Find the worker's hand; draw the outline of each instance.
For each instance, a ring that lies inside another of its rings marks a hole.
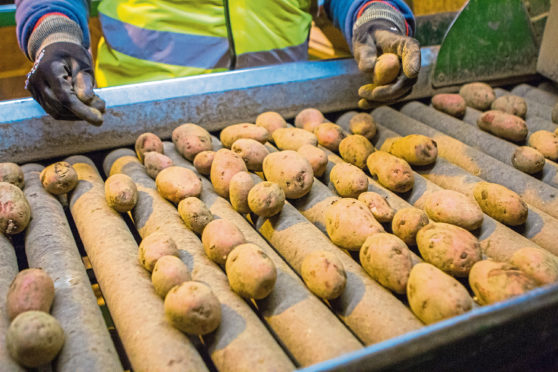
[[[57,42],[48,45],[39,53],[35,60],[34,66],[27,76],[26,87],[38,103],[55,119],[68,120],[85,120],[96,126],[102,125],[105,108],[105,102],[93,92],[94,81],[91,56],[83,46],[68,42]]]
[[[359,70],[372,76],[377,57],[384,53],[394,53],[401,59],[402,71],[393,83],[386,85],[379,86],[375,84],[368,84],[361,87],[358,94],[363,98],[359,103],[360,107],[365,109],[374,106],[374,103],[390,103],[409,93],[417,78],[421,63],[419,43],[416,39],[403,35],[401,31],[389,21],[378,19],[364,23],[355,28],[353,32],[353,49],[355,58],[358,64]]]

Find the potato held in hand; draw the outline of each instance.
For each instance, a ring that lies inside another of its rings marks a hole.
[[[28,203],[22,190],[13,184],[5,182],[0,182],[0,205],[5,206],[1,212],[0,210],[0,232],[9,235],[17,234],[25,229],[29,223],[31,216],[31,211]]]
[[[72,165],[67,162],[62,161],[49,165],[42,170],[40,174],[40,179],[43,186],[50,194],[59,195],[65,194],[74,189],[78,182],[78,177],[76,172]]]
[[[13,184],[23,190],[24,184],[24,176],[23,172],[19,166],[15,163],[9,162],[0,163],[0,182],[5,182]]]
[[[428,224],[429,220],[427,215],[423,210],[413,207],[406,208],[403,208],[397,211],[394,216],[392,222],[392,230],[394,234],[404,241],[408,246],[416,246],[416,235],[420,229]]]
[[[520,225],[526,222],[528,214],[528,207],[518,194],[501,185],[494,183],[480,182],[475,185],[473,192],[474,197],[484,213],[501,222],[507,225],[512,226]]]
[[[462,118],[465,114],[467,105],[464,99],[458,94],[437,94],[432,97],[432,105],[435,109],[457,118]]]
[[[306,256],[305,256],[301,264],[301,275],[307,287],[317,296],[328,300],[337,298],[341,295],[346,285],[346,274],[342,262],[338,259],[336,255],[328,251],[314,251]]]
[[[473,301],[466,288],[458,281],[432,265],[427,263],[417,263],[410,272],[407,288],[407,295],[412,312],[426,324],[430,324],[459,315],[471,310],[473,306]]]
[[[105,199],[110,207],[121,213],[125,213],[132,210],[136,205],[138,198],[138,194],[136,185],[130,177],[124,174],[113,174],[105,182]]]
[[[390,154],[384,151],[377,151],[369,155],[367,162],[367,166],[371,174],[376,176],[381,184],[392,191],[401,193],[406,192],[412,189],[414,185],[414,176],[411,168],[406,161]]]
[[[395,156],[403,159],[410,164],[419,166],[433,164],[436,160],[438,152],[436,142],[430,138],[423,135],[413,134],[404,137],[390,138],[390,141],[385,142],[381,149]]]
[[[512,163],[515,168],[519,170],[528,174],[535,174],[539,172],[544,168],[545,162],[545,158],[543,154],[534,148],[527,146],[519,146],[515,151],[512,157]]]
[[[551,253],[543,249],[534,247],[525,247],[514,252],[510,260],[510,263],[518,268],[537,282],[537,284],[542,285],[553,283],[558,281],[558,258]]]
[[[297,199],[302,197],[308,193],[312,186],[314,178],[312,167],[308,161],[295,151],[288,150],[279,152],[271,153],[264,159],[263,166],[263,171],[266,179],[271,182],[277,183],[284,191],[286,198],[291,199]]]
[[[264,181],[259,183],[250,189],[248,196],[248,204],[251,211],[255,214],[262,217],[271,217],[281,212],[285,202],[285,195],[282,189],[276,183]]]
[[[143,163],[145,153],[150,152],[155,152],[163,154],[164,153],[163,144],[161,140],[158,136],[153,133],[148,132],[142,134],[136,139],[135,146],[135,151],[137,156],[139,160]]]
[[[200,180],[194,172],[188,169],[178,166],[172,166],[162,170],[157,176],[156,181],[156,186],[159,193],[166,199],[173,203],[178,204],[182,200],[188,197],[195,197],[199,196],[202,190],[202,185]]]
[[[391,53],[384,53],[378,57],[375,66],[374,65],[373,80],[374,84],[379,85],[385,85],[391,83],[396,79],[399,74],[401,65],[399,59],[398,55]]]
[[[460,193],[452,190],[439,190],[428,195],[424,205],[424,209],[430,219],[436,222],[443,222],[459,226],[470,231],[478,229],[482,224],[484,215],[481,209],[475,201],[475,200]]]
[[[391,222],[395,214],[395,210],[390,206],[385,197],[384,197],[377,193],[373,192],[363,192],[358,196],[358,200],[364,203],[372,213],[375,219],[380,222]]]
[[[227,149],[220,149],[215,155],[212,163],[210,175],[211,182],[217,194],[222,197],[227,198],[229,197],[229,191],[230,181],[235,174],[239,172],[246,172],[247,168],[246,165],[240,156],[232,151]]]
[[[356,198],[368,189],[368,176],[359,168],[353,165],[346,163],[339,163],[332,168],[330,174],[330,180],[336,191],[341,197]]]
[[[478,127],[499,137],[513,141],[518,142],[525,140],[528,132],[527,126],[524,120],[517,116],[494,110],[490,110],[480,115],[477,121]]]
[[[220,140],[225,147],[229,148],[239,139],[243,138],[247,138],[255,140],[263,144],[270,139],[270,134],[265,128],[258,126],[254,124],[246,123],[237,124],[228,126],[222,130],[220,136]]]
[[[495,99],[495,95],[493,89],[488,84],[477,82],[466,84],[460,88],[459,94],[463,97],[467,104],[469,106],[478,110],[483,111],[488,110],[490,106]]]
[[[194,197],[189,197],[179,202],[178,211],[187,228],[199,235],[202,233],[206,225],[213,220],[213,215],[205,203],[198,198]]]
[[[340,142],[339,147],[339,153],[342,158],[347,162],[353,165],[362,169],[366,166],[366,161],[369,155],[375,151],[374,147],[367,138],[361,135],[349,135]]]
[[[49,312],[53,302],[55,293],[54,290],[54,283],[48,274],[41,269],[35,268],[31,268],[23,270],[17,274],[10,286],[7,296],[6,303],[6,307],[8,318],[12,320],[21,313],[33,310],[38,311]]]

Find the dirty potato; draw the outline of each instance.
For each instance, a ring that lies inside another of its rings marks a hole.
[[[543,285],[553,283],[558,281],[558,257],[543,249],[534,247],[525,247],[514,252],[510,260],[512,265],[517,267],[537,282],[538,285]]]
[[[369,155],[367,162],[367,166],[371,174],[377,177],[379,183],[392,191],[400,193],[406,192],[412,189],[414,185],[414,177],[412,169],[406,161],[384,151],[376,151]]]
[[[176,244],[172,238],[162,233],[155,232],[145,237],[141,242],[138,249],[138,255],[139,261],[144,268],[150,272],[152,272],[157,260],[166,255],[178,256],[178,250]]]
[[[0,233],[11,235],[22,232],[27,226],[31,218],[31,210],[23,191],[18,187],[10,183],[4,182],[0,182],[0,206],[4,206],[0,212]]]
[[[443,222],[456,225],[471,231],[478,229],[481,225],[483,221],[483,212],[474,199],[452,190],[440,190],[430,193],[426,198],[424,206],[424,210],[430,219],[436,222]]]
[[[209,132],[200,126],[192,123],[185,123],[174,129],[172,133],[172,140],[178,153],[179,153],[188,160],[193,160],[198,153],[205,151],[211,151],[213,147],[211,136]]]
[[[310,132],[313,132],[316,127],[323,123],[327,121],[324,117],[322,113],[318,110],[314,108],[306,108],[298,113],[295,117],[295,126]]]
[[[505,95],[495,99],[491,105],[491,109],[501,111],[525,119],[527,111],[527,105],[524,98],[514,95]]]
[[[245,214],[250,213],[250,208],[248,202],[248,195],[250,191],[255,185],[254,181],[250,173],[246,172],[239,172],[231,178],[229,188],[229,196],[231,204],[237,212]]]
[[[151,278],[155,291],[158,295],[164,299],[169,291],[174,287],[184,282],[191,280],[190,273],[187,266],[179,257],[168,255],[158,259],[154,267]]]
[[[330,180],[336,191],[341,197],[352,198],[356,198],[368,189],[368,176],[359,168],[351,164],[345,163],[339,163],[332,167],[330,174]]]
[[[367,138],[361,135],[349,135],[340,142],[339,147],[339,153],[342,158],[347,162],[362,169],[366,166],[366,161],[368,157],[371,153],[375,151],[374,147]]]
[[[163,148],[163,144],[160,138],[153,133],[147,132],[142,134],[136,139],[135,146],[135,151],[137,156],[139,160],[143,163],[144,159],[144,154],[148,152],[155,152],[163,154],[164,150]]]
[[[247,171],[246,164],[240,156],[232,151],[227,149],[221,149],[216,152],[213,160],[210,173],[210,179],[214,189],[217,194],[222,197],[227,198],[229,197],[229,192],[230,180],[236,173],[240,172]]]
[[[544,168],[545,162],[545,158],[543,154],[534,148],[527,146],[518,146],[513,155],[511,160],[514,167],[519,170],[528,174],[535,174],[539,172]]]
[[[194,172],[186,168],[178,166],[171,166],[160,171],[155,180],[157,189],[161,196],[175,204],[178,204],[181,200],[192,196],[196,197],[200,195],[202,190],[202,185],[200,180]]]
[[[305,256],[301,264],[301,275],[307,287],[317,296],[328,300],[335,299],[341,295],[346,285],[346,274],[342,263],[333,252],[317,250]]]
[[[245,237],[235,224],[227,220],[221,219],[215,219],[205,226],[201,238],[205,253],[210,259],[218,264],[223,265],[225,264],[227,257],[235,246],[245,243]]]
[[[189,197],[180,201],[178,205],[178,211],[187,228],[199,235],[202,233],[206,225],[213,220],[213,215],[205,203],[196,197]]]
[[[323,123],[314,129],[314,133],[316,136],[319,144],[324,147],[334,152],[338,152],[339,145],[341,141],[345,138],[342,128],[338,125],[331,123]]]
[[[376,220],[382,223],[391,222],[394,216],[395,211],[389,204],[386,198],[377,193],[373,192],[363,192],[358,196],[358,200],[364,203],[372,213]]]
[[[262,217],[271,217],[281,212],[285,202],[285,194],[278,184],[271,182],[265,181],[257,184],[250,189],[247,200],[250,210],[255,214]]]
[[[321,177],[325,172],[327,168],[328,160],[327,155],[325,151],[317,147],[312,145],[307,144],[298,148],[297,152],[305,158],[310,164],[312,168],[315,177]]]
[[[392,83],[396,79],[399,74],[401,66],[398,55],[393,53],[383,53],[378,57],[374,66],[373,75],[373,80],[374,84],[379,85],[384,85]]]
[[[492,87],[487,84],[479,82],[473,82],[475,83],[464,84],[460,89],[459,94],[463,97],[467,104],[469,106],[478,110],[483,111],[488,110],[490,106],[495,99],[495,95]]]
[[[248,170],[254,171],[258,172],[262,170],[263,159],[269,154],[269,150],[261,143],[255,140],[247,138],[241,138],[234,142],[231,148],[231,150],[240,156],[244,161],[246,165]]]
[[[296,151],[304,145],[308,145],[317,146],[318,142],[316,135],[303,129],[299,128],[280,128],[273,132],[272,138],[275,144],[280,150],[292,150]]]
[[[21,271],[16,275],[9,288],[6,300],[6,312],[10,320],[12,320],[21,313],[33,310],[49,313],[51,307],[54,299],[55,293],[54,284],[52,279],[46,272],[39,268],[29,268]]]
[[[50,194],[59,195],[65,194],[74,189],[78,182],[78,178],[77,173],[71,164],[62,160],[61,162],[57,162],[46,167],[40,172],[40,179],[43,186]]]
[[[457,118],[462,118],[465,114],[467,105],[463,97],[458,94],[437,94],[432,97],[432,105],[435,109]]]
[[[128,176],[124,174],[114,174],[109,176],[105,182],[105,198],[108,205],[119,213],[125,213],[132,210],[136,205],[138,198],[138,191],[135,182]]]
[[[241,124],[230,125],[223,129],[220,134],[220,140],[224,147],[231,148],[232,144],[239,139],[243,138],[247,138],[252,139],[261,143],[267,142],[270,138],[270,134],[265,128],[249,123],[239,123]]]
[[[373,119],[371,115],[367,113],[360,113],[355,115],[350,119],[349,124],[350,129],[351,133],[357,135],[361,135],[365,137],[370,140],[375,136],[377,129],[376,124]]]
[[[212,163],[216,153],[217,152],[209,150],[210,151],[204,151],[200,152],[194,157],[193,164],[197,171],[202,175],[209,176],[210,174]]]
[[[19,166],[15,163],[9,162],[0,163],[0,182],[5,182],[13,184],[23,190],[24,184],[24,176],[23,172]]]
[[[406,208],[402,208],[396,212],[392,220],[392,232],[410,246],[416,246],[416,235],[420,229],[428,224],[429,220],[427,215],[423,210],[413,207]]]
[[[539,130],[530,135],[528,141],[528,145],[534,148],[543,154],[545,158],[549,159],[553,161],[558,161],[558,134],[549,131],[543,130]]]
[[[151,178],[155,179],[159,172],[164,169],[174,165],[172,159],[165,155],[154,151],[151,151],[144,154],[144,164],[146,172]]]
[[[473,192],[474,197],[484,213],[505,224],[511,226],[517,226],[525,223],[528,215],[528,209],[527,205],[518,194],[504,186],[494,183],[480,182],[475,185]]]
[[[312,186],[314,178],[312,167],[309,162],[305,158],[295,151],[288,150],[269,154],[264,160],[263,165],[263,170],[265,177],[268,181],[276,183],[283,189],[286,198],[291,199],[297,199],[302,197],[308,193]]]
[[[283,117],[279,113],[271,111],[267,111],[258,115],[255,122],[256,125],[264,128],[272,135],[275,130],[281,128],[287,128],[287,123]]]
[[[477,121],[478,128],[491,133],[499,137],[516,142],[521,142],[527,137],[528,131],[527,125],[522,118],[499,111],[491,110],[480,115]]]

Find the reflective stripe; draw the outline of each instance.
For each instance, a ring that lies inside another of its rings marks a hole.
[[[225,68],[229,66],[229,46],[227,38],[161,31],[157,31],[138,27],[115,19],[103,14],[99,14],[105,40],[110,47],[119,52],[135,58],[173,65],[199,68],[204,69]]]
[[[237,58],[237,62],[236,67],[239,68],[253,67],[299,61],[308,59],[308,42],[295,46],[280,49],[276,49],[265,51],[253,52],[240,54]]]

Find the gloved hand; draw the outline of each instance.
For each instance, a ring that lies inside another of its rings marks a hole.
[[[400,27],[388,20],[379,18],[366,21],[362,23],[356,23],[353,32],[353,48],[354,56],[358,64],[359,70],[372,76],[373,71],[378,55],[385,53],[394,53],[400,57],[402,65],[402,71],[395,81],[391,84],[380,86],[373,84],[364,85],[359,90],[359,96],[363,98],[359,103],[359,107],[366,109],[385,103],[390,103],[409,93],[417,78],[421,63],[420,48],[418,40],[404,35]]]
[[[46,46],[37,56],[33,67],[27,76],[26,87],[38,103],[55,119],[68,120],[85,120],[96,126],[102,125],[105,108],[105,102],[93,92],[94,81],[91,56],[83,46],[69,42],[56,42]]]

